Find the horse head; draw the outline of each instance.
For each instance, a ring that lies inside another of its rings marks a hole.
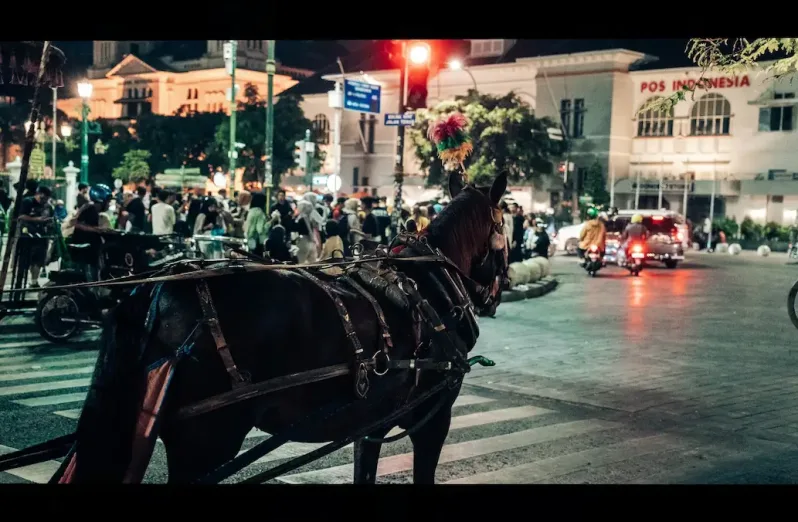
[[[478,187],[472,184],[466,184],[460,174],[455,172],[450,175],[448,183],[451,202],[430,224],[427,233],[430,243],[440,249],[470,280],[465,282],[475,306],[482,315],[493,315],[500,299],[500,295],[507,276],[508,260],[507,240],[504,234],[503,216],[499,203],[507,187],[507,174],[503,173],[497,176],[491,186]]]

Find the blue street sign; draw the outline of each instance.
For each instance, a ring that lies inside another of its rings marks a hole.
[[[385,114],[385,126],[410,126],[414,125],[415,121],[415,113],[411,112],[403,114]]]
[[[344,109],[352,111],[374,114],[380,114],[381,90],[381,86],[348,79],[344,81]]]

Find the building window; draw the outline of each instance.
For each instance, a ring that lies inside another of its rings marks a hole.
[[[329,144],[330,125],[327,117],[323,114],[319,114],[314,117],[313,125],[314,141],[321,145],[325,145]]]
[[[583,137],[584,131],[584,114],[586,110],[585,107],[584,99],[574,99],[574,110],[573,133],[572,137],[577,138]]]
[[[471,40],[471,48],[470,55],[473,57],[500,56],[504,53],[504,40],[499,39],[497,40]]]
[[[784,198],[783,195],[774,195],[772,196],[771,197],[771,203],[782,203],[784,202]]]
[[[189,88],[187,94],[187,99],[192,99],[193,90]]]
[[[696,101],[691,110],[690,121],[690,134],[694,136],[723,135],[728,135],[730,132],[730,126],[731,110],[730,103],[722,95],[715,93],[709,93],[700,98]]]
[[[359,124],[361,133],[365,139],[366,143],[366,152],[370,154],[374,153],[376,116],[370,114],[367,121],[365,113],[360,113],[360,119]]]
[[[637,137],[652,137],[673,136],[674,120],[674,112],[672,107],[666,112],[649,109],[644,112],[639,114],[637,118]],[[648,104],[651,100],[647,100],[644,105]]]
[[[765,132],[790,131],[794,130],[794,106],[790,105],[789,106],[771,107],[761,108],[759,112],[759,132]],[[795,99],[795,93],[774,93],[774,99]]]
[[[353,187],[353,191],[357,189],[356,188],[359,184],[359,167],[353,167],[352,180]]]
[[[565,99],[561,100],[560,111],[560,116],[565,132],[566,137],[571,135],[571,111],[572,109],[571,100]]]
[[[150,87],[148,90],[148,97],[152,97],[153,95],[153,91]]]
[[[362,178],[362,182],[363,188],[369,187],[369,178],[365,176]]]

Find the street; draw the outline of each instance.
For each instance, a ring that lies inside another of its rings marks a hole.
[[[798,273],[781,255],[764,258],[749,255],[689,253],[686,263],[671,271],[652,264],[637,279],[616,267],[607,267],[591,280],[572,257],[555,256],[551,271],[561,282],[554,292],[539,298],[500,305],[496,318],[480,319],[481,338],[471,355],[484,355],[497,362],[494,368],[476,367],[466,378],[437,473],[437,483],[501,484],[548,483],[792,483],[798,481],[798,358],[791,346],[798,334],[787,317],[786,296]],[[74,430],[96,357],[96,333],[90,333],[66,346],[54,346],[41,339],[30,326],[3,327],[0,339],[0,455]],[[352,483],[352,448],[347,447],[272,482],[329,484]],[[408,483],[412,481],[412,449],[408,439],[383,446],[378,483]],[[228,480],[235,482],[321,445],[289,443]],[[53,460],[0,474],[0,483],[44,483],[59,464]],[[166,482],[165,455],[159,442],[145,482]],[[267,435],[253,429],[242,450],[260,442]]]

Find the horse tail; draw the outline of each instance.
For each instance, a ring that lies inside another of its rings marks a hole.
[[[122,483],[131,463],[137,422],[142,403],[144,376],[143,350],[146,346],[149,329],[147,324],[154,313],[158,303],[157,295],[160,291],[160,285],[139,286],[109,314],[104,324],[100,341],[100,349],[89,391],[78,422],[75,445],[52,481],[62,483]]]

